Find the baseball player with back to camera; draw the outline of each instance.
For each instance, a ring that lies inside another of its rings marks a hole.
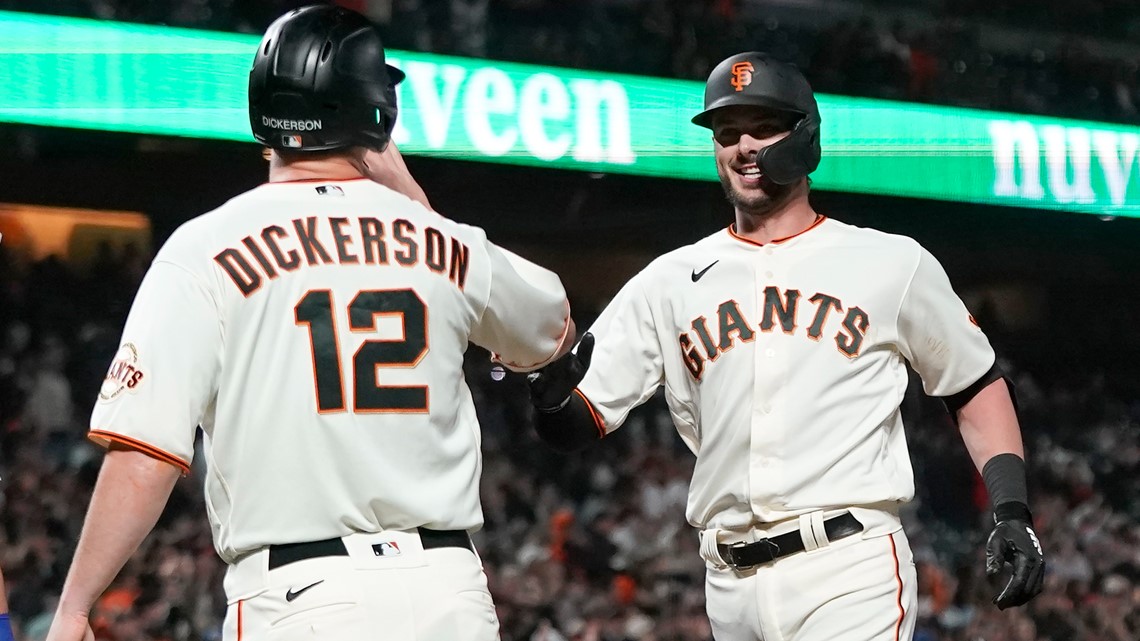
[[[692,122],[712,130],[717,170],[736,219],[729,228],[660,257],[625,284],[573,352],[529,376],[539,436],[561,450],[578,449],[619,428],[629,413],[662,386],[677,432],[696,455],[686,519],[700,531],[701,555],[706,562],[707,613],[718,641],[859,641],[911,639],[916,615],[916,571],[897,508],[914,496],[914,483],[900,413],[909,362],[921,377],[926,393],[944,399],[990,492],[996,524],[986,546],[988,573],[1012,564],[1012,577],[994,601],[1000,609],[1024,604],[1042,589],[1044,558],[1031,525],[1020,431],[1009,385],[995,362],[995,353],[955,292],[938,261],[912,239],[845,224],[816,213],[808,202],[809,176],[820,160],[820,115],[811,88],[796,68],[755,52],[732,56],[713,70],[705,88],[704,107]]]
[[[186,472],[193,457],[196,425],[202,426],[207,510],[217,551],[226,564],[224,641],[305,640],[487,641],[498,638],[498,623],[483,568],[468,535],[483,523],[478,491],[481,468],[479,424],[461,366],[469,341],[491,350],[500,363],[527,372],[567,352],[574,329],[559,277],[490,243],[481,229],[449,221],[404,194],[423,197],[389,140],[396,117],[395,87],[404,74],[386,64],[378,31],[361,15],[328,5],[290,11],[267,29],[250,74],[250,117],[255,137],[272,150],[268,182],[181,226],[163,245],[142,282],[123,332],[123,342],[93,410],[91,438],[109,447],[48,640],[91,640],[88,611],[155,523],[179,474]]]

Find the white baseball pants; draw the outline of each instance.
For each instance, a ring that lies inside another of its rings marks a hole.
[[[778,559],[771,563],[743,571],[709,565],[706,574],[706,607],[715,641],[911,641],[917,613],[917,581],[913,555],[903,530],[865,538],[866,533],[851,535],[818,548]]]
[[[222,641],[498,641],[499,624],[480,559],[468,549],[449,547],[424,550],[417,532],[389,531],[375,534],[358,534],[342,537],[348,556],[326,556],[294,562],[268,570],[268,550],[257,551],[229,567],[225,581],[228,606]]]

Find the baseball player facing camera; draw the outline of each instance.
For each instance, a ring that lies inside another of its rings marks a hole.
[[[206,505],[217,553],[227,563],[224,641],[297,640],[488,641],[498,638],[498,622],[483,567],[468,535],[483,525],[478,491],[481,466],[479,425],[461,365],[470,341],[491,350],[498,361],[516,371],[531,371],[566,353],[575,330],[559,277],[492,244],[481,229],[452,222],[431,210],[390,139],[397,114],[395,87],[404,74],[387,65],[377,29],[357,13],[324,4],[291,11],[271,25],[258,48],[249,80],[249,112],[254,136],[271,151],[268,182],[181,226],[161,248],[141,285],[91,419],[91,438],[109,447],[48,640],[90,641],[89,610],[156,522],[180,473],[188,473],[199,424],[204,435]]]
[[[809,175],[820,162],[820,114],[811,88],[796,68],[751,51],[724,60],[707,79],[703,110],[692,122],[711,131],[720,181],[735,210],[735,222],[726,229],[657,258],[623,287],[573,352],[529,376],[539,436],[558,449],[577,450],[619,428],[630,412],[662,386],[678,433],[697,457],[687,505],[687,520],[699,530],[706,575],[707,613],[718,641],[860,641],[911,639],[916,618],[916,575],[913,556],[899,519],[899,505],[914,498],[914,481],[899,409],[907,384],[906,361],[920,374],[926,394],[942,398],[956,419],[967,449],[982,474],[994,506],[995,526],[987,544],[987,571],[992,575],[1011,565],[1013,574],[993,602],[1001,609],[1024,604],[1041,591],[1045,564],[1028,509],[1022,442],[1010,386],[995,362],[994,350],[955,292],[939,262],[913,239],[844,224],[816,212],[809,202]]]

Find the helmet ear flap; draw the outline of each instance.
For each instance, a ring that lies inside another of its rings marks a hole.
[[[704,110],[692,118],[693,124],[712,129],[712,113],[723,108],[733,106],[762,108],[800,116],[790,135],[762,150],[757,161],[766,176],[778,184],[790,184],[806,176],[818,166],[821,154],[819,139],[820,115],[813,91],[804,76],[794,65],[778,61],[761,52],[746,52],[726,58],[709,74],[704,93]]]
[[[392,90],[393,95],[392,99],[389,103],[390,106],[377,107],[376,111],[377,125],[383,134],[382,138],[382,142],[378,148],[379,151],[384,151],[391,140],[392,133],[396,124],[397,110],[395,105],[394,88]]]
[[[764,175],[774,183],[782,185],[791,184],[808,175],[818,167],[821,156],[819,124],[809,117],[804,117],[799,120],[790,134],[783,139],[770,145],[761,151],[757,158],[757,163]]]

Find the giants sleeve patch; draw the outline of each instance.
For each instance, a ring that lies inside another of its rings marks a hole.
[[[133,344],[128,342],[122,345],[115,356],[99,391],[99,401],[112,401],[126,392],[134,393],[145,378],[145,373],[139,368],[138,350]]]

